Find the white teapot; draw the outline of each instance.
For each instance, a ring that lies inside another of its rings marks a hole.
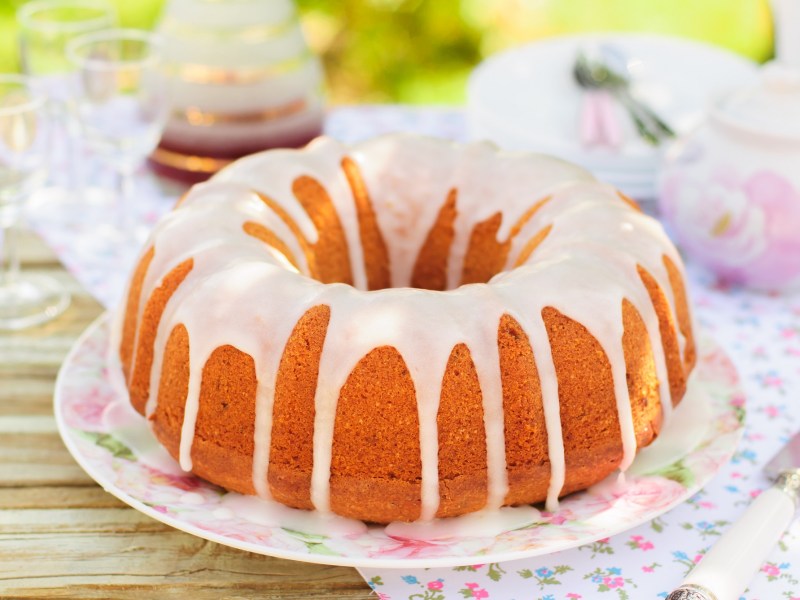
[[[763,289],[786,289],[800,285],[800,71],[773,63],[763,68],[761,85],[755,88],[740,90],[721,99],[712,106],[705,124],[670,150],[658,184],[661,217],[670,225],[679,243],[694,260],[712,269],[724,280]]]
[[[800,49],[797,36],[779,35],[785,30],[778,28],[778,59],[762,68],[760,84],[735,91],[717,100],[710,108],[705,124],[670,149],[659,180],[659,206],[662,217],[690,258],[714,271],[724,281],[766,290],[783,290],[800,287],[800,66]],[[781,14],[781,8],[791,7],[792,12],[799,11],[800,3],[776,5],[780,21],[796,23],[800,14]]]

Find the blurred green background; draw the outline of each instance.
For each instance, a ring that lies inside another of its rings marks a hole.
[[[762,62],[772,55],[772,27],[768,0],[296,0],[311,47],[322,56],[326,67],[328,94],[331,103],[394,102],[450,104],[463,102],[465,81],[471,69],[486,56],[504,48],[540,38],[569,32],[611,30],[660,32],[708,41],[728,48]],[[14,13],[25,0],[0,0],[0,72],[18,70]],[[113,0],[124,26],[151,27],[157,20],[163,0]]]

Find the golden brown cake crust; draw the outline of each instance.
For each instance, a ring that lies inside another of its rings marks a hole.
[[[457,191],[454,189],[449,192],[446,200],[439,212],[435,222],[431,228],[415,262],[411,283],[413,287],[432,290],[444,290],[447,286],[447,267],[450,250],[455,234],[454,224],[457,214]]]
[[[364,255],[368,290],[376,290],[391,287],[389,252],[378,224],[373,205],[357,164],[351,158],[347,157],[342,160],[342,168],[353,194],[354,200],[356,206],[360,237]]]
[[[150,377],[153,364],[154,345],[158,326],[167,303],[170,298],[193,268],[193,259],[188,259],[176,267],[166,276],[161,284],[153,293],[147,301],[138,328],[135,356],[135,360],[129,382],[129,391],[132,405],[140,414],[144,414],[146,402],[149,397]],[[130,306],[127,318],[134,312]]]
[[[528,337],[519,323],[509,315],[503,315],[498,328],[498,344],[500,352],[500,365],[503,389],[504,430],[506,441],[506,455],[509,489],[505,502],[510,505],[518,505],[542,500],[546,497],[550,474],[550,460],[548,454],[548,442],[539,376]]]
[[[310,495],[311,477],[313,462],[313,439],[315,408],[314,400],[316,391],[320,359],[330,317],[330,308],[324,304],[309,309],[297,323],[286,345],[279,367],[276,383],[268,476],[269,490],[275,499],[293,507],[307,509],[313,508]]]
[[[318,240],[314,245],[314,255],[317,259],[318,279],[324,283],[342,282],[352,285],[353,282],[348,248],[343,228],[333,202],[322,184],[311,176],[301,176],[294,180],[292,191],[313,222],[318,232]]]
[[[638,270],[641,278],[645,285],[659,319],[659,326],[664,353],[666,361],[672,401],[673,405],[677,405],[684,394],[686,389],[688,374],[681,356],[677,331],[668,302],[664,292],[650,273],[640,266]]]
[[[438,439],[438,472],[440,481],[438,517],[455,516],[478,510],[485,506],[487,499],[488,474],[487,467],[486,435],[484,421],[483,399],[477,373],[468,348],[465,344],[458,344],[451,352],[443,378],[437,419]]]
[[[298,270],[300,269],[298,261],[294,254],[283,239],[279,238],[272,230],[260,224],[252,221],[247,221],[243,226],[244,232],[260,240],[270,247],[282,254],[293,267]]]
[[[372,521],[374,515],[391,514],[398,520],[409,521],[419,518],[421,506],[421,469],[418,415],[414,385],[402,356],[393,347],[379,347],[367,354],[355,367],[341,390],[336,410],[330,481],[330,504],[333,511],[343,516]]]
[[[252,357],[227,344],[214,350],[203,368],[199,405],[191,454],[194,472],[203,477],[213,476],[216,484],[248,494],[256,493],[253,486],[253,467],[256,391],[257,387],[256,372]]]
[[[144,279],[154,254],[154,248],[150,247],[145,253],[138,264],[134,272],[127,298],[127,307],[124,317],[120,349],[120,359],[124,376],[127,382],[130,376],[131,366],[134,352],[136,333],[138,325],[137,321]]]

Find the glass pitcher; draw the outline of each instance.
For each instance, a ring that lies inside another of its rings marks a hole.
[[[163,38],[166,68],[171,80],[172,109],[161,143],[150,159],[158,172],[188,182],[202,181],[236,158],[268,148],[302,146],[321,133],[323,119],[322,70],[318,59],[309,49],[302,32],[293,0],[168,0],[157,29]]]

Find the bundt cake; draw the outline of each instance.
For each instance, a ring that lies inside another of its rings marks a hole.
[[[542,502],[552,509],[560,496],[586,488],[632,461],[638,449],[648,445],[683,395],[696,355],[680,257],[657,222],[642,213],[632,201],[573,165],[545,156],[501,152],[486,144],[459,145],[429,138],[393,134],[349,147],[323,137],[301,150],[272,150],[238,160],[205,184],[195,186],[155,228],[132,275],[118,323],[119,356],[133,406],[150,420],[153,433],[184,469],[230,490],[270,498],[295,508],[320,510],[377,523],[454,516],[486,508]]]

